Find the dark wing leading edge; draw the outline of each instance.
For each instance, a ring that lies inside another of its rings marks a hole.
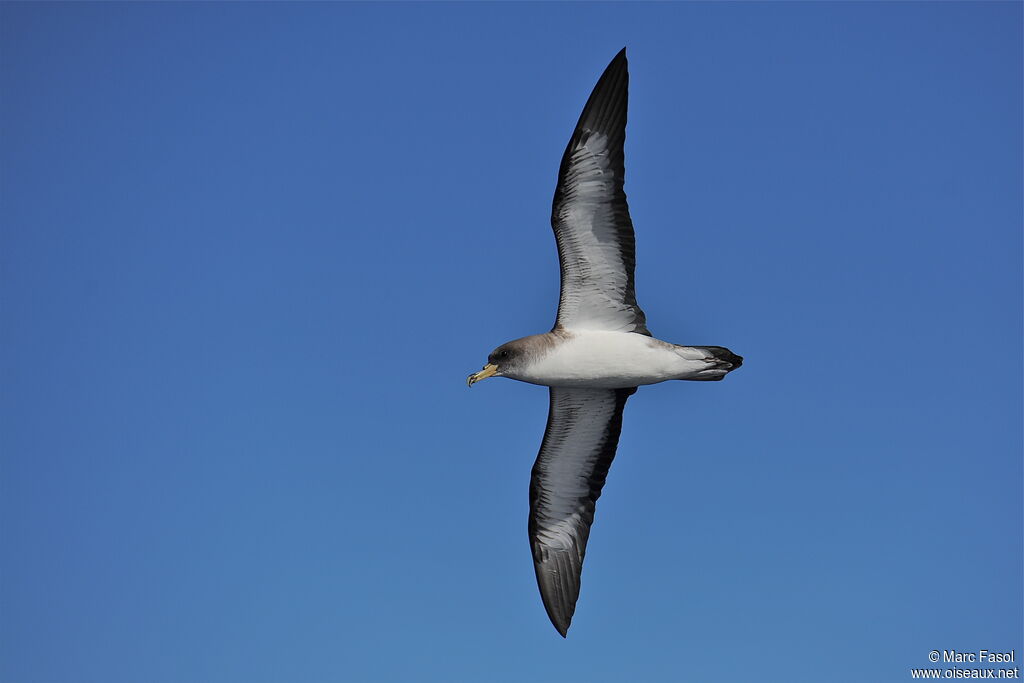
[[[624,146],[628,90],[627,61],[624,48],[611,62],[599,80],[586,104],[562,159],[552,209],[552,223],[558,248],[561,270],[561,290],[556,327],[634,332],[648,335],[644,314],[636,302],[634,288],[635,238],[624,189]]]
[[[582,566],[595,508],[616,450],[621,428],[623,408],[627,399],[636,389],[604,389],[551,387],[549,415],[542,445],[532,472],[530,491],[529,534],[538,584],[547,613],[556,629],[564,637],[568,630],[579,594]]]

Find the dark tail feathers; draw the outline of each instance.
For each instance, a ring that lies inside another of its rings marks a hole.
[[[702,350],[706,352],[711,356],[708,376],[693,378],[711,381],[717,381],[723,379],[728,372],[734,370],[742,365],[743,358],[726,348],[718,346],[695,346],[694,348]]]

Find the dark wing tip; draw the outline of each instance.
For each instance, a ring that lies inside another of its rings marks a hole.
[[[616,74],[623,73],[628,71],[628,61],[626,55],[626,49],[624,46],[609,63],[599,80],[599,82],[607,77],[614,78]]]
[[[545,600],[544,606],[550,621],[561,637],[566,638],[572,619],[572,611],[566,614],[557,610],[559,608]]]
[[[582,560],[575,551],[557,550],[545,547],[534,539],[534,563],[537,580],[545,610],[552,624],[561,636],[565,639],[572,620],[580,591],[580,582],[582,567]]]
[[[584,107],[566,153],[567,156],[585,131],[595,131],[603,133],[618,141],[615,146],[621,150],[621,140],[625,132],[629,77],[627,60],[624,47],[611,61],[599,78]]]
[[[565,605],[558,605],[554,604],[550,601],[544,601],[545,610],[552,624],[560,635],[565,638],[570,627],[574,610],[575,604],[571,605],[568,610],[565,610]]]

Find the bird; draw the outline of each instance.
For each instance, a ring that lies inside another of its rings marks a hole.
[[[537,583],[549,619],[561,637],[566,638],[579,596],[584,558],[598,500],[617,449],[625,402],[639,387],[668,380],[719,380],[742,365],[742,357],[721,346],[683,346],[653,338],[634,294],[635,237],[624,188],[624,149],[628,92],[628,66],[625,47],[608,64],[587,101],[561,159],[552,206],[551,221],[560,261],[560,297],[553,329],[511,341],[494,348],[482,370],[468,376],[468,386],[490,377],[503,377],[549,387],[549,412],[542,443],[530,476],[528,531]]]

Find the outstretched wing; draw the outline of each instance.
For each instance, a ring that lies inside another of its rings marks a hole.
[[[595,508],[616,450],[621,428],[623,408],[627,399],[636,389],[603,389],[551,387],[549,415],[542,445],[532,472],[530,491],[529,533],[538,584],[547,613],[556,629],[564,637],[568,630],[579,594],[582,566]]]
[[[636,302],[634,288],[635,238],[624,189],[624,146],[628,90],[627,61],[624,48],[611,62],[599,80],[586,104],[562,158],[552,211],[552,223],[558,248],[561,271],[561,288],[556,327],[634,332],[649,335],[644,314]]]

